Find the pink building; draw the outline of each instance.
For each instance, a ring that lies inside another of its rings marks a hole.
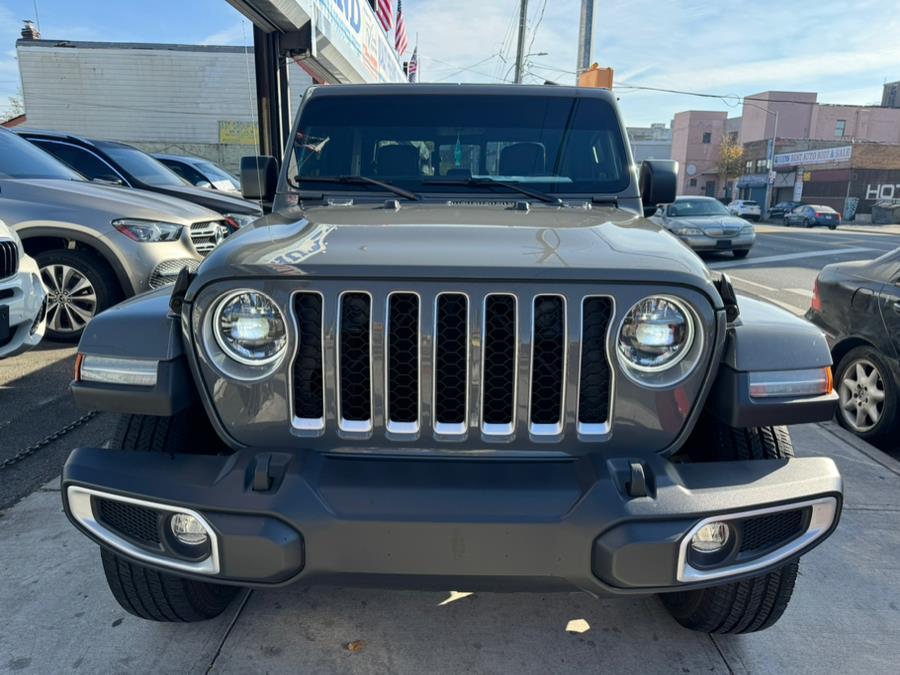
[[[672,124],[672,158],[678,162],[678,195],[697,195],[720,196],[721,189],[717,168],[722,140],[730,130],[726,112],[704,111],[684,111],[676,114]]]

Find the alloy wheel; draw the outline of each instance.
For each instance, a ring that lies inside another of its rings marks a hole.
[[[47,289],[47,324],[48,328],[59,333],[76,333],[82,330],[93,317],[97,309],[97,297],[95,289],[87,277],[76,268],[62,264],[51,264],[40,269],[42,279]]]
[[[881,374],[873,362],[867,359],[856,359],[843,372],[839,386],[840,406],[839,410],[843,419],[852,430],[858,433],[868,432],[875,428],[881,420],[884,412],[885,384]]]

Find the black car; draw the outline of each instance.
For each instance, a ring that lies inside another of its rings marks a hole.
[[[155,153],[153,157],[165,165],[174,172],[194,186],[219,190],[239,195],[241,191],[241,186],[238,179],[210,161],[199,157]]]
[[[248,224],[262,215],[262,210],[257,204],[236,196],[229,196],[221,192],[193,186],[160,162],[138,148],[120,142],[92,140],[60,132],[27,130],[15,130],[20,135],[63,162],[89,179],[160,193],[192,202],[213,210],[223,215],[235,229]]]
[[[841,425],[863,438],[876,443],[893,440],[897,429],[898,394],[900,390],[900,248],[872,261],[857,261],[827,265],[820,273],[816,281],[813,300],[806,317],[825,332],[832,350],[835,367],[835,387],[840,397],[837,418]]]
[[[783,201],[777,203],[769,209],[769,220],[776,220],[783,219],[789,212],[802,205],[802,202],[796,201]]]

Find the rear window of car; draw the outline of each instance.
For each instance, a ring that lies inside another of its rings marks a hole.
[[[818,212],[831,213],[837,213],[833,208],[823,205],[810,205],[809,208],[813,209]]]

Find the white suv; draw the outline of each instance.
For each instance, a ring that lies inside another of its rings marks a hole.
[[[36,261],[25,254],[20,239],[16,233],[0,221],[0,358],[12,356],[34,347],[41,341],[45,331],[46,294]]]
[[[750,200],[733,200],[727,207],[732,214],[749,220],[759,221],[761,217],[761,210],[758,202]]]

